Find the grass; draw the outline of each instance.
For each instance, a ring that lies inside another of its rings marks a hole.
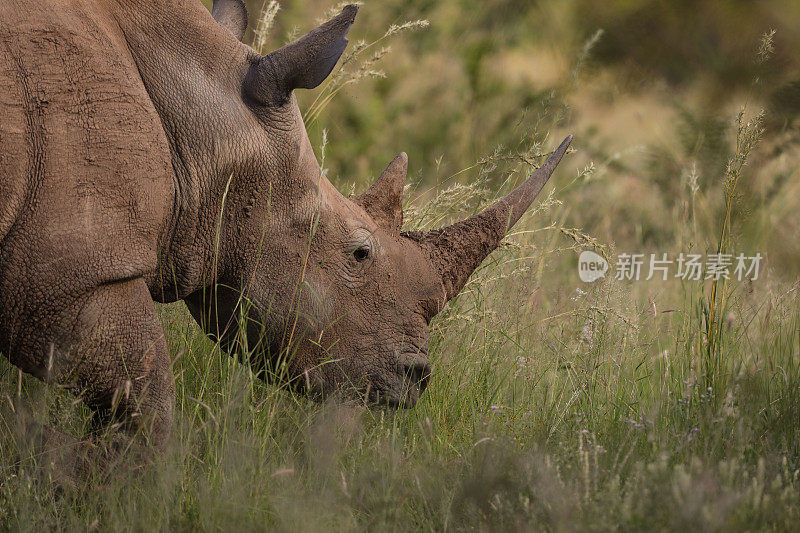
[[[422,167],[407,197],[408,228],[430,228],[476,211],[525,175],[566,128],[576,131],[576,152],[564,159],[554,186],[432,325],[433,380],[416,409],[395,412],[334,403],[320,404],[260,380],[201,333],[182,304],[158,307],[174,362],[177,398],[174,437],[167,453],[143,471],[126,472],[87,491],[56,488],[52,470],[28,446],[32,420],[79,435],[87,434],[87,410],[71,397],[21,374],[0,357],[0,529],[243,530],[794,530],[800,518],[800,287],[783,257],[791,257],[796,192],[797,140],[787,131],[761,133],[764,122],[746,111],[760,103],[756,90],[743,114],[693,112],[689,92],[660,139],[643,136],[641,146],[617,150],[603,143],[604,124],[592,122],[582,83],[599,93],[606,90],[602,75],[585,82],[578,69],[568,69],[568,92],[555,92],[547,110],[519,117],[516,141],[468,160],[460,147],[453,159]],[[762,252],[768,259],[757,281],[618,281],[611,276],[590,285],[578,281],[575,252],[591,247],[614,261],[621,252]],[[348,115],[343,75],[310,99],[303,110],[320,125]],[[325,164],[348,169],[351,143],[333,128]],[[420,131],[417,143],[425,143],[426,106],[409,119]],[[582,66],[591,61],[588,44],[576,56]],[[476,100],[475,119],[491,101]],[[364,138],[376,133],[362,123]]]
[[[434,379],[419,406],[408,411],[369,410],[356,405],[318,404],[262,382],[203,336],[180,304],[159,308],[175,364],[178,420],[170,452],[143,472],[129,473],[88,492],[58,492],[51,484],[48,466],[28,456],[19,465],[2,460],[0,523],[11,529],[262,529],[510,529],[791,529],[800,517],[800,304],[797,285],[738,286],[729,296],[717,341],[719,388],[706,387],[701,313],[691,311],[707,289],[702,282],[672,282],[662,290],[662,300],[674,299],[675,308],[661,310],[636,298],[630,287],[613,279],[580,287],[547,285],[547,279],[570,266],[568,254],[553,252],[564,237],[525,233],[495,254],[434,324]],[[25,451],[23,412],[72,432],[85,432],[86,412],[70,398],[2,365],[0,445],[5,459]],[[525,227],[542,226],[541,210]],[[520,262],[535,244],[540,253]]]

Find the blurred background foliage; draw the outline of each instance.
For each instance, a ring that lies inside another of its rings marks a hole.
[[[717,234],[726,165],[735,148],[735,116],[746,103],[749,115],[766,110],[764,139],[747,168],[739,192],[749,207],[736,206],[732,223],[746,252],[766,246],[771,267],[791,278],[800,272],[796,259],[800,252],[797,166],[800,101],[800,4],[786,0],[739,1],[577,0],[403,0],[365,2],[350,33],[351,49],[360,41],[371,42],[382,36],[388,27],[423,18],[430,25],[391,36],[366,53],[380,52],[368,78],[346,86],[308,126],[314,147],[322,146],[322,129],[327,130],[326,168],[343,193],[363,190],[399,150],[409,153],[411,182],[429,197],[454,182],[470,183],[483,176],[495,188],[524,169],[511,154],[536,155],[554,147],[565,133],[574,133],[577,153],[566,160],[554,180],[565,207],[561,224],[585,229],[622,250],[650,251],[684,243],[681,234],[692,208],[703,229]],[[265,53],[308,31],[340,6],[329,0],[283,0],[266,40]],[[246,41],[252,42],[259,12],[270,2],[248,0],[252,23]],[[308,110],[321,89],[299,94],[301,109]],[[774,30],[773,38],[759,57],[760,41]],[[687,179],[694,171],[699,189],[693,193]],[[593,168],[576,185],[573,180],[589,164]]]

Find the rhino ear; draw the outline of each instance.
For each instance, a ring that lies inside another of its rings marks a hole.
[[[252,99],[265,105],[282,104],[295,88],[314,89],[330,74],[344,50],[348,42],[346,35],[355,18],[358,8],[354,5],[347,5],[337,16],[293,42],[260,58],[251,65],[244,83],[244,92]]]
[[[407,173],[408,156],[403,152],[398,155],[383,172],[376,182],[366,191],[356,198],[355,202],[363,208],[373,219],[378,225],[391,233],[399,234],[403,222],[402,195]]]
[[[212,8],[212,16],[219,24],[232,32],[240,42],[243,38],[248,25],[248,14],[246,6],[243,0],[214,0]]]

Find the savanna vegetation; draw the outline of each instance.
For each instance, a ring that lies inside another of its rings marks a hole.
[[[328,175],[344,192],[360,193],[399,150],[409,152],[411,184],[407,193],[406,228],[430,228],[478,210],[518,182],[569,132],[576,140],[539,202],[432,325],[433,379],[419,405],[408,411],[369,409],[354,403],[315,403],[280,386],[265,383],[203,336],[182,304],[160,307],[176,374],[177,420],[169,452],[145,469],[120,469],[111,479],[98,472],[87,488],[66,486],[33,446],[34,421],[80,436],[90,431],[88,412],[73,397],[38,382],[0,360],[0,528],[17,530],[84,529],[160,530],[796,530],[800,521],[800,122],[800,6],[788,1],[692,2],[553,0],[389,0],[365,3],[350,34],[350,46],[340,69],[318,90],[299,95],[311,138]],[[637,280],[615,280],[615,266],[624,254],[762,254],[758,279],[681,279],[673,263],[669,277]],[[256,49],[274,49],[337,7],[328,0],[268,2],[250,1],[251,13],[262,13],[248,34]],[[605,279],[586,284],[578,277],[578,253],[589,249],[606,258],[612,267]]]

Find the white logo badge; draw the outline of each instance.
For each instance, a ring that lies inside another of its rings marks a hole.
[[[583,251],[579,257],[579,264],[578,266],[580,279],[584,282],[590,283],[604,277],[609,267],[608,262],[600,255],[591,251]]]

